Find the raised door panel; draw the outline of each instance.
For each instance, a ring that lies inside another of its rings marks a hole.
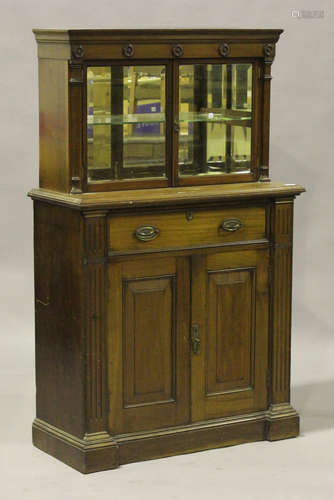
[[[268,254],[266,250],[252,250],[239,252],[223,252],[215,255],[193,257],[193,288],[192,321],[196,326],[201,344],[200,353],[192,353],[192,420],[196,421],[227,416],[265,409],[267,404],[267,389],[266,385],[268,340]]]
[[[207,364],[206,395],[216,395],[239,389],[247,389],[252,386],[254,374],[254,312],[255,307],[254,294],[254,268],[241,270],[208,271],[208,300],[207,323]]]
[[[125,433],[177,425],[189,422],[189,343],[188,339],[189,323],[189,292],[190,282],[188,261],[185,257],[135,259],[112,264],[109,269],[110,287],[108,342],[109,364],[110,410],[109,422],[111,433]]]
[[[174,314],[175,292],[175,275],[157,278],[139,278],[123,282],[124,300],[123,314],[124,334],[124,355],[123,359],[124,373],[124,407],[129,407],[139,405],[143,403],[153,404],[158,402],[175,401],[175,335],[173,318]]]

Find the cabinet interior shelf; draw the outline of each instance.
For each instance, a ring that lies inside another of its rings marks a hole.
[[[182,123],[192,123],[196,122],[213,123],[227,123],[231,125],[251,126],[251,112],[228,110],[221,112],[181,112],[179,115],[179,119],[175,122]],[[104,114],[88,116],[88,125],[116,125],[135,124],[158,123],[166,123],[166,118],[165,113],[139,113],[137,114],[115,115]]]

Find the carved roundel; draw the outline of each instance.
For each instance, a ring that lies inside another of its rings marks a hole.
[[[84,55],[84,49],[82,45],[76,46],[78,47],[73,48],[73,56],[78,59],[81,59]]]
[[[176,57],[181,57],[183,54],[183,49],[182,45],[178,44],[172,47],[172,54]]]
[[[225,43],[223,43],[219,45],[218,50],[219,55],[223,57],[227,57],[228,56],[230,52],[230,48],[229,44]]]
[[[269,57],[274,56],[274,44],[266,44],[263,49],[264,53],[264,55]]]
[[[129,43],[122,48],[122,52],[125,57],[133,57],[135,53],[134,47],[133,45]]]

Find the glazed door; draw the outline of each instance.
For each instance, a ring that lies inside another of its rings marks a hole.
[[[258,107],[258,83],[256,78],[258,67],[255,61],[224,62],[207,62],[199,60],[189,63],[183,62],[175,68],[178,97],[175,102],[174,119],[178,126],[174,131],[177,153],[177,181],[179,185],[209,184],[227,182],[239,182],[255,179],[258,160],[256,155],[255,138],[258,119],[254,112]]]
[[[267,389],[266,385],[268,341],[268,252],[264,250],[245,250],[234,252],[222,252],[217,254],[193,256],[192,269],[192,320],[191,335],[192,353],[191,357],[192,373],[192,421],[198,421],[245,413],[265,409],[267,405]]]
[[[109,425],[112,433],[122,433],[153,429],[187,423],[190,417],[189,362],[190,350],[188,333],[190,326],[190,284],[189,259],[182,257],[158,257],[151,256],[144,258],[135,258],[114,263],[109,268],[110,295],[108,307],[109,313],[108,343],[109,369],[110,409]]]
[[[130,187],[162,187],[168,185],[168,152],[170,148],[171,126],[171,111],[167,105],[169,99],[171,71],[169,62],[152,62],[137,64],[133,60],[127,61],[88,65],[87,70],[86,98],[87,96],[86,147],[87,179],[88,187],[91,191],[117,189],[126,189]]]

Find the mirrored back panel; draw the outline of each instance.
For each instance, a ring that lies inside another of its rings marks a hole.
[[[238,63],[236,64],[183,64],[179,66],[178,135],[178,164],[180,177],[191,176],[226,175],[230,173],[251,173],[251,154],[252,108],[253,88],[252,84],[253,72],[251,63]]]
[[[87,148],[88,182],[109,181],[127,179],[156,178],[166,178],[166,69],[165,65],[137,66],[87,66]]]

